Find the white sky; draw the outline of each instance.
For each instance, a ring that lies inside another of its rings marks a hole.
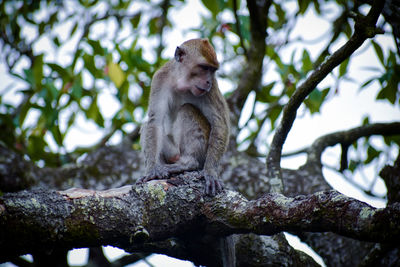
[[[285,144],[284,151],[291,151],[308,146],[317,138],[324,134],[359,126],[367,113],[371,122],[381,122],[400,121],[400,110],[398,105],[394,107],[382,101],[374,101],[380,85],[373,83],[370,87],[360,92],[358,91],[359,85],[366,80],[368,76],[378,75],[370,71],[367,67],[376,67],[382,69],[372,48],[369,44],[365,44],[356,52],[356,56],[352,58],[347,75],[357,82],[340,82],[339,95],[330,95],[330,101],[323,105],[321,113],[312,115],[305,113],[296,120]],[[179,18],[175,24],[174,30],[168,30],[165,34],[166,48],[163,55],[167,57],[172,57],[175,47],[187,39],[198,37],[197,33],[188,31],[191,27],[196,27],[200,21],[200,15],[208,15],[207,11],[198,0],[194,0],[184,7],[177,10],[171,9],[170,18]],[[97,143],[102,136],[102,132],[92,123],[80,116],[78,120],[78,127],[71,129],[66,139],[67,150],[71,150],[77,146]],[[307,16],[298,20],[294,32],[294,36],[301,36],[305,40],[312,40],[321,36],[329,30],[330,23],[315,16],[313,9],[309,9]],[[332,171],[324,170],[325,175],[329,183],[336,189],[345,194],[367,202],[375,206],[381,207],[385,205],[383,201],[369,198],[349,184],[339,175]],[[99,105],[105,117],[111,117],[118,108],[119,103],[112,97],[112,89],[99,96]],[[20,82],[7,75],[4,65],[0,63],[0,92],[9,102],[18,102],[19,97],[12,92],[4,94],[5,90],[10,84]],[[333,166],[337,165],[340,150],[337,146],[327,150],[323,157],[324,161]],[[173,263],[168,265],[165,256],[156,256],[148,259],[154,266],[177,266],[175,259],[170,259]],[[301,56],[303,43],[296,43],[286,51],[282,51],[282,61],[288,62],[294,48],[298,49],[297,56]],[[295,157],[282,161],[282,167],[295,168],[304,163],[304,157]],[[81,255],[68,258],[75,264],[82,264],[78,262],[85,258],[86,249],[72,251],[70,255]],[[394,47],[392,39],[384,36],[379,36],[374,39],[383,47]],[[72,51],[71,46],[65,46],[58,56],[49,55],[49,57],[58,58],[62,63]],[[97,25],[98,32],[113,32],[112,28],[116,25],[103,23]],[[269,68],[265,77],[265,81],[277,80],[277,74],[274,69]],[[36,45],[35,49],[45,51],[54,49],[44,40]],[[321,51],[321,44],[314,46],[307,46],[313,59]],[[107,248],[106,252],[110,258],[119,257],[121,250]],[[386,192],[383,182],[379,181],[374,189],[378,193],[384,194]],[[328,77],[319,88],[334,84],[332,78]],[[296,248],[302,245],[292,237],[289,237],[289,241],[295,243]],[[375,170],[367,170],[365,175],[372,177],[375,175]],[[233,86],[224,82],[220,82],[221,89]],[[155,53],[146,50],[146,57],[151,59]],[[179,266],[194,266],[188,262],[180,262]],[[59,31],[61,36],[69,31],[64,28]],[[119,141],[120,135],[111,140],[115,143]],[[143,262],[132,266],[149,266]],[[28,35],[32,29],[26,28]],[[69,41],[72,44],[77,41],[73,39]],[[251,108],[251,100],[246,108]],[[335,45],[334,49],[345,42]],[[363,180],[358,175],[357,180]],[[151,44],[157,40],[150,40]],[[70,24],[62,27],[71,27]],[[142,42],[146,42],[143,38]]]

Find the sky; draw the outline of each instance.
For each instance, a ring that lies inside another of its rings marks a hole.
[[[309,146],[317,137],[336,131],[349,129],[360,125],[365,115],[369,115],[371,122],[381,122],[400,121],[400,110],[398,105],[394,107],[384,102],[375,100],[379,87],[375,82],[367,90],[359,91],[358,85],[365,81],[365,78],[372,74],[370,67],[382,68],[370,45],[364,44],[356,53],[350,62],[348,75],[354,81],[345,81],[340,83],[337,95],[332,95],[330,101],[323,105],[320,113],[312,115],[300,112],[284,146],[284,151],[288,152]],[[207,15],[208,11],[201,5],[199,0],[195,0],[179,10],[171,10],[170,17],[178,20],[173,30],[168,30],[165,34],[166,50],[162,53],[166,57],[172,57],[175,47],[187,39],[198,37],[197,33],[187,30],[199,24],[201,15]],[[317,18],[312,8],[304,18],[300,18],[293,31],[294,36],[301,37],[305,40],[312,40],[325,34],[329,29],[330,25],[329,21]],[[71,130],[66,140],[67,150],[71,150],[75,147],[84,144],[96,143],[103,135],[93,124],[81,117],[77,127]],[[386,203],[379,199],[372,199],[346,182],[342,176],[331,170],[324,168],[324,174],[333,188],[347,195],[369,203],[377,207],[383,207]],[[111,117],[116,111],[117,101],[112,98],[110,92],[105,92],[98,100],[103,113]],[[158,254],[147,259],[155,266],[192,266],[190,262],[179,261],[178,265],[175,260]],[[323,161],[332,166],[337,166],[340,153],[340,147],[336,146],[328,149],[323,156]],[[4,64],[0,63],[0,94],[11,84],[19,82],[6,74]],[[87,249],[81,249],[70,252],[70,262],[81,265],[87,254]],[[288,168],[296,168],[304,163],[305,158],[301,156],[282,160],[282,166]],[[298,49],[298,57],[302,54],[302,43],[296,43],[286,51],[281,52],[282,60],[288,62],[294,48]],[[312,253],[295,237],[288,235],[287,237],[290,243],[297,248],[301,248],[308,253]],[[394,47],[392,39],[379,35],[375,40],[383,46]],[[109,247],[105,250],[108,257],[113,258],[121,256],[121,250]],[[267,74],[264,78],[266,82],[276,80],[278,75],[274,69],[267,69]],[[363,175],[371,178],[376,174],[374,169],[367,170],[362,175],[358,174],[355,178],[358,182],[363,182]],[[382,181],[378,180],[377,184],[374,189],[377,193],[384,195],[386,190]],[[311,52],[311,56],[317,55],[321,48],[321,44],[308,46]],[[220,87],[223,92],[235,85],[233,85],[220,80]],[[9,91],[4,97],[14,101],[18,101],[18,96]],[[255,97],[250,96],[244,108],[250,110]],[[98,31],[103,32],[105,28],[110,29],[113,25],[98,24]],[[52,49],[44,42],[37,45],[38,50]],[[320,84],[322,85],[331,85],[334,81],[329,77]],[[154,55],[153,51],[145,51],[150,60]],[[111,142],[117,143],[121,138],[117,134]],[[346,40],[343,40],[334,46],[333,50],[337,49]],[[131,266],[148,266],[145,261]],[[66,46],[63,53],[67,54],[70,48]],[[375,142],[377,146],[382,145],[378,138]],[[170,265],[166,264],[169,260],[173,261]],[[246,120],[246,113],[241,119]],[[26,28],[27,35],[31,29]],[[62,27],[71,27],[71,25],[65,25]],[[227,15],[227,20],[232,18]],[[70,39],[71,44],[75,41]]]

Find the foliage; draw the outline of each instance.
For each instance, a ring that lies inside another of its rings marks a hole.
[[[198,1],[164,0],[160,1],[140,0],[100,0],[46,1],[0,1],[0,62],[6,73],[0,73],[12,81],[0,86],[0,147],[7,147],[23,158],[45,167],[58,167],[73,162],[86,153],[109,143],[121,141],[121,137],[134,139],[134,149],[139,148],[137,130],[145,117],[152,76],[156,70],[173,55],[164,53],[169,46],[176,47],[175,36],[188,34],[209,38],[216,49],[221,65],[218,76],[230,89],[224,91],[226,98],[235,104],[233,100],[238,93],[246,104],[239,104],[239,115],[232,111],[236,125],[232,125],[238,147],[251,156],[265,156],[271,138],[277,131],[287,103],[311,74],[330,58],[331,54],[354,34],[355,22],[363,19],[371,1],[324,1],[320,0],[264,1],[268,7],[265,18],[250,8],[251,1],[230,0]],[[307,97],[297,111],[299,116],[314,116],[323,111],[323,106],[345,90],[343,83],[350,81],[360,93],[376,90],[376,100],[397,108],[400,106],[400,49],[399,22],[391,18],[396,12],[384,14],[379,25],[384,31],[383,36],[395,40],[386,43],[377,38],[367,40],[364,47],[341,62]],[[399,135],[375,139],[366,134],[353,139],[344,137],[347,132],[341,132],[335,136],[352,141],[332,142],[341,145],[341,167],[324,165],[348,176],[368,166],[375,166],[376,173],[391,161],[400,144]],[[330,25],[322,36],[309,40],[296,33],[296,25],[311,14],[320,21],[325,21]],[[70,148],[67,143],[73,129],[81,128],[83,124],[92,126],[103,135],[86,146]],[[353,64],[366,49],[372,50],[380,66],[363,68],[370,73],[357,82],[352,75]],[[200,15],[198,24],[188,29],[175,14],[189,5],[194,5]],[[368,194],[385,198],[372,192],[377,178],[362,184],[348,178],[351,182]],[[245,75],[251,72],[254,58],[261,60],[261,76],[254,75],[256,82],[249,85],[252,78]],[[267,20],[266,31],[257,32],[259,18]],[[367,113],[360,121],[364,126],[373,125]],[[309,153],[305,148],[292,154]],[[263,46],[256,42],[261,39]],[[87,179],[94,178],[82,174]],[[263,53],[254,55],[254,51]]]

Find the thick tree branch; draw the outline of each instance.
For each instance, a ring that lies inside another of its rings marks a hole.
[[[335,191],[320,192],[311,195],[288,198],[278,194],[268,194],[258,200],[248,201],[239,194],[232,191],[225,191],[214,198],[204,198],[202,194],[203,190],[203,182],[193,178],[189,173],[183,176],[181,185],[176,187],[165,181],[153,181],[140,186],[127,186],[122,188],[103,191],[77,189],[65,191],[50,191],[40,190],[5,194],[0,199],[0,238],[1,262],[18,255],[28,253],[42,253],[55,247],[59,248],[88,247],[108,244],[122,248],[128,251],[140,251],[152,242],[164,240],[173,237],[199,235],[227,235],[233,233],[251,233],[271,235],[284,231],[306,231],[323,232],[328,231],[362,240],[378,242],[396,242],[400,236],[400,204],[396,203],[384,209],[377,209],[357,200],[345,196]]]
[[[248,95],[251,91],[256,89],[259,85],[262,74],[262,65],[266,46],[265,39],[267,35],[266,28],[267,30],[267,18],[269,9],[272,1],[268,0],[261,1],[247,1],[247,4],[250,15],[250,21],[251,45],[248,50],[246,66],[243,70],[238,86],[231,96],[228,100],[228,103],[232,116],[234,116],[232,125],[236,127],[242,108]]]
[[[140,174],[142,166],[140,152],[132,150],[128,144],[122,144],[118,146],[106,146],[98,149],[87,155],[85,159],[78,164],[62,168],[51,169],[47,168],[41,169],[36,167],[31,171],[33,163],[24,161],[13,152],[4,148],[4,151],[0,149],[0,182],[15,181],[22,179],[32,179],[36,182],[30,186],[17,186],[28,189],[40,187],[58,189],[64,189],[72,187],[80,187],[100,190],[106,188],[118,187],[124,184],[132,184]],[[269,185],[264,163],[255,158],[250,157],[245,153],[234,150],[229,150],[225,155],[221,163],[221,170],[220,177],[228,187],[237,190],[250,199],[254,199],[269,191]],[[305,241],[332,266],[356,266],[366,254],[373,243],[367,243],[329,233],[304,233]],[[323,177],[319,164],[308,164],[297,170],[282,170],[285,186],[285,195],[294,197],[300,194],[307,194],[330,189]],[[287,256],[296,254],[290,253],[282,257],[289,247],[283,245],[275,248],[273,253],[268,245],[273,241],[274,237],[266,236],[256,236],[238,235],[239,244],[250,239],[255,250],[238,252],[241,259],[248,264],[252,258],[256,266],[260,257],[266,259],[273,255],[275,260],[289,260]],[[146,253],[163,253],[174,257],[196,261],[190,254],[194,251],[198,251],[197,256],[201,257],[198,242],[193,243],[193,239],[182,242],[182,237],[151,244],[146,243]],[[210,240],[208,238],[204,247],[209,250],[202,250],[209,258],[218,260],[218,255],[211,256]],[[5,187],[1,187],[2,192],[7,191]],[[243,245],[249,249],[250,245]],[[339,253],[341,257],[334,257]],[[281,256],[276,258],[276,253]],[[188,247],[192,248],[189,252]]]
[[[385,5],[382,11],[382,14],[387,22],[391,25],[393,37],[397,48],[397,53],[400,54],[400,1],[398,0],[386,0]],[[359,2],[371,4],[372,0],[362,0]]]
[[[53,189],[65,189],[73,187],[78,187],[94,189],[102,189],[121,186],[127,184],[131,184],[135,182],[131,177],[138,177],[142,174],[143,159],[139,151],[132,150],[129,140],[126,140],[117,146],[106,146],[98,148],[91,152],[79,163],[67,165],[59,168],[39,168],[32,162],[26,160],[18,153],[5,147],[0,144],[0,191],[5,192],[11,192],[26,189],[36,188]]]
[[[273,191],[278,192],[283,192],[283,185],[281,177],[281,170],[280,165],[282,149],[284,143],[296,117],[297,111],[298,109],[305,99],[316,87],[332,70],[346,59],[360,47],[367,38],[372,38],[377,32],[375,25],[384,5],[385,1],[375,0],[367,16],[360,18],[356,18],[355,30],[354,33],[347,43],[338,50],[314,71],[310,75],[296,90],[284,108],[282,120],[277,128],[266,160],[267,168],[267,176],[271,178],[271,186]]]
[[[383,168],[379,174],[383,179],[385,182],[388,191],[387,195],[388,201],[388,203],[400,202],[400,150],[396,160],[392,166],[387,165]]]

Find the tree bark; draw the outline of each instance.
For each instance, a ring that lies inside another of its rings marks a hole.
[[[203,181],[198,179],[193,173],[187,173],[165,181],[154,181],[138,186],[126,186],[121,188],[102,191],[75,189],[64,191],[35,190],[4,194],[0,199],[0,250],[3,254],[1,261],[6,261],[25,253],[43,253],[56,247],[66,249],[104,245],[112,245],[130,251],[146,251],[146,247],[151,247],[153,243],[177,237],[192,240],[191,236],[224,236],[234,233],[253,233],[261,235],[273,235],[283,231],[302,232],[332,232],[361,240],[393,244],[400,236],[400,225],[394,222],[400,221],[400,204],[396,202],[383,209],[378,209],[334,191],[321,192],[309,195],[291,198],[275,193],[267,194],[256,200],[248,200],[238,193],[226,190],[214,198],[204,197],[203,192]],[[165,254],[171,254],[168,248]]]

